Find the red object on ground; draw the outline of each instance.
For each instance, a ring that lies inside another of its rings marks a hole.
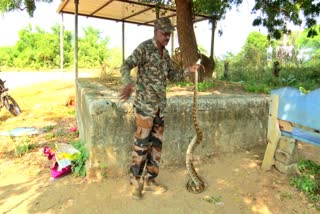
[[[77,131],[77,127],[72,127],[68,130],[71,132],[76,132]]]

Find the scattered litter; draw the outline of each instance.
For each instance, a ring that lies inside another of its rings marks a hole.
[[[51,176],[52,176],[51,180],[53,180],[68,174],[71,172],[71,161],[76,159],[80,153],[78,150],[74,148],[71,144],[62,143],[58,143],[56,144],[55,145],[55,150],[50,148],[46,147],[43,148],[43,153],[47,155],[47,157],[51,162],[50,171],[51,169]]]
[[[220,206],[224,206],[224,202],[222,201],[222,197],[220,196],[206,196],[202,198],[204,199],[202,200],[204,200],[215,205]]]
[[[56,157],[58,160],[62,160],[67,159],[71,161],[76,159],[80,153],[73,145],[64,143],[57,143],[56,146]]]
[[[77,127],[70,127],[69,130],[71,132],[76,132],[77,131]]]
[[[0,132],[0,136],[13,136],[15,137],[20,136],[33,135],[40,134],[41,132],[41,131],[35,128],[31,127],[18,127],[20,128],[16,128],[8,131],[4,131]]]

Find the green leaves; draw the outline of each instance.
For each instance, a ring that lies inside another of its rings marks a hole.
[[[51,28],[52,32],[47,32],[37,26],[33,27],[30,25],[19,31],[19,39],[14,47],[4,47],[0,48],[0,66],[28,69],[47,69],[58,68],[60,65],[60,26],[57,24]],[[118,67],[121,63],[121,54],[120,49],[112,51],[108,50],[109,38],[101,36],[101,31],[92,27],[88,27],[83,29],[85,35],[79,38],[79,59],[78,57],[79,68],[100,68],[103,62],[107,62],[112,67]],[[65,30],[64,33],[64,68],[68,67],[73,64],[74,54],[74,43],[72,40],[72,32]]]
[[[215,86],[214,82],[210,81],[206,81],[198,83],[198,91],[201,92],[208,90],[206,89],[214,88]]]
[[[107,47],[109,40],[109,38],[102,38],[101,35],[102,31],[89,26],[89,27],[83,29],[84,33],[84,37],[80,38],[79,39],[79,59],[78,63],[80,68],[95,68],[100,67],[103,62],[108,58],[108,51]]]
[[[89,155],[89,154],[86,148],[85,147],[84,143],[79,142],[81,141],[76,141],[71,143],[79,152],[80,150],[80,155],[78,155],[76,159],[72,161],[71,169],[74,175],[81,177],[85,177],[86,175],[86,167],[85,169],[86,160],[88,159]]]
[[[298,175],[293,176],[290,180],[290,184],[301,191],[304,192],[311,202],[315,203],[316,206],[320,206],[320,200],[319,202],[320,196],[320,165],[316,164],[314,161],[308,160],[300,160],[297,167],[299,172]]]
[[[0,3],[0,12],[3,13],[19,10],[26,10],[30,17],[33,17],[33,14],[36,8],[36,3],[41,2],[49,3],[53,1],[54,0],[1,0]]]
[[[314,192],[317,188],[317,184],[314,179],[314,178],[309,175],[303,174],[299,175],[301,176],[294,177],[290,180],[290,184],[294,186],[296,188],[300,190],[305,193],[310,193]]]
[[[25,143],[24,145],[20,145],[16,146],[15,151],[15,155],[16,157],[20,157],[27,153],[34,148],[35,148],[35,144],[33,144]]]
[[[314,161],[308,160],[301,160],[298,164],[298,170],[303,173],[307,173],[311,175],[313,175],[320,174],[320,165],[316,164]]]
[[[317,35],[319,31],[313,28],[317,23],[317,18],[320,12],[320,5],[318,1],[306,0],[294,0],[296,1],[288,0],[278,0],[274,1],[256,0],[255,6],[253,7],[252,12],[256,14],[261,14],[254,20],[253,25],[257,26],[261,25],[267,28],[270,38],[281,39],[282,34],[286,34],[290,33],[290,29],[288,27],[289,24],[300,25],[303,23],[303,20],[306,20],[304,24],[310,29],[308,36],[312,37]]]

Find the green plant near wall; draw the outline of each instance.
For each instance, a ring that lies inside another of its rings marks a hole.
[[[20,157],[27,153],[31,150],[35,148],[35,144],[31,144],[27,143],[23,145],[20,145],[16,146],[15,151],[15,155],[16,157]]]
[[[244,84],[244,90],[249,92],[258,93],[264,93],[269,94],[271,90],[271,87],[267,85],[262,83],[257,83],[249,82]]]
[[[298,175],[293,176],[290,180],[290,184],[299,190],[305,193],[308,198],[315,206],[319,211],[320,209],[320,165],[316,164],[314,161],[308,160],[300,160],[298,164]]]
[[[16,157],[21,157],[26,154],[30,152],[32,149],[36,148],[36,144],[32,143],[31,138],[30,136],[26,135],[23,136],[18,138],[12,138],[15,143],[15,147],[14,154]]]
[[[89,156],[89,154],[83,142],[79,141],[76,141],[71,143],[80,153],[75,160],[73,160],[71,165],[72,173],[76,176],[81,177],[85,177],[86,175],[86,168],[85,163]]]
[[[192,83],[187,81],[180,81],[175,84],[180,87],[185,87],[192,86]]]
[[[49,125],[49,126],[44,127],[43,130],[44,132],[48,132],[54,129],[54,126]]]
[[[198,83],[198,91],[201,92],[206,91],[208,89],[214,88],[216,85],[214,82],[210,81],[206,81]]]

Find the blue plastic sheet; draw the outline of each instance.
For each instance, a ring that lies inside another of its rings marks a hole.
[[[20,136],[24,136],[28,135],[27,136],[39,134],[41,132],[37,129],[32,127],[18,127],[20,128],[16,128],[8,131],[4,131],[0,132],[0,136],[13,136],[15,137]]]

